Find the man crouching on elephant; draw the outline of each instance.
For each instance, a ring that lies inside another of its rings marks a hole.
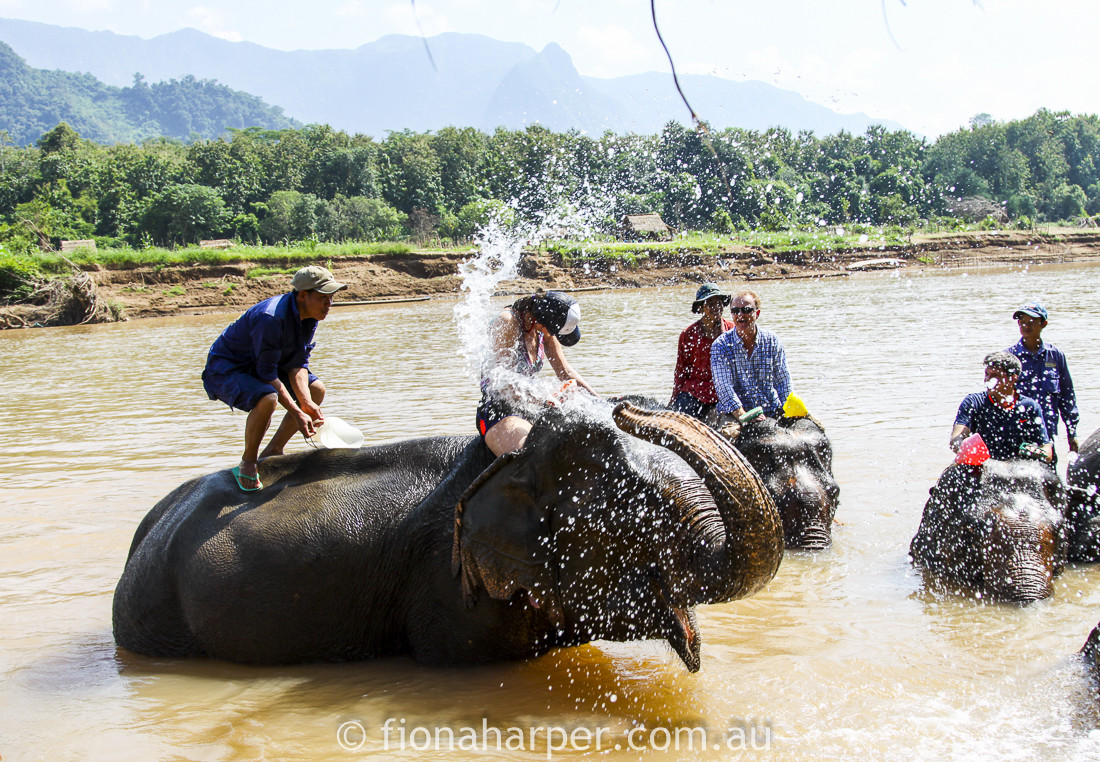
[[[249,411],[245,426],[245,445],[240,464],[231,470],[238,485],[245,493],[262,489],[258,471],[258,459],[280,454],[296,430],[310,438],[324,419],[320,408],[325,392],[324,384],[309,371],[308,363],[318,322],[325,319],[331,307],[333,294],[348,287],[337,281],[329,270],[314,265],[298,270],[293,277],[289,293],[267,299],[250,308],[222,332],[210,348],[202,378],[209,399],[219,399],[233,408]],[[258,449],[278,404],[287,409],[282,421],[263,453]]]
[[[1023,369],[1020,360],[1010,353],[999,350],[984,357],[986,391],[968,394],[960,405],[951,434],[950,448],[957,453],[964,439],[977,432],[985,443],[992,458],[1002,460],[1024,457],[1050,462],[1053,454],[1053,446],[1045,425],[1041,409],[1036,401],[1018,394],[1015,386]]]

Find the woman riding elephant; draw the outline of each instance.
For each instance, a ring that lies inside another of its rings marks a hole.
[[[592,395],[597,394],[568,362],[561,347],[575,345],[580,339],[580,307],[571,296],[558,291],[539,292],[531,296],[523,297],[502,311],[490,326],[492,360],[481,381],[482,398],[476,414],[477,429],[488,447],[498,456],[522,448],[531,429],[530,418],[538,411],[531,403],[541,404],[542,400],[525,399],[525,392],[516,381],[525,377],[533,377],[542,369],[544,360],[548,360],[558,379],[567,382],[572,381]]]
[[[599,403],[584,410],[548,408],[534,421],[524,448],[495,458],[478,437],[430,437],[353,450],[312,450],[260,463],[265,491],[241,494],[228,470],[193,479],[163,498],[139,525],[113,601],[115,642],[128,649],[152,656],[198,656],[265,664],[370,658],[406,654],[435,665],[533,657],[551,649],[601,639],[624,641],[659,638],[669,642],[691,672],[699,669],[700,637],[692,607],[745,597],[762,588],[776,574],[783,552],[782,525],[766,489],[743,457],[713,430],[684,415]]]
[[[679,338],[673,387],[669,404],[671,409],[686,413],[711,425],[717,422],[716,412],[718,397],[714,384],[711,363],[711,346],[716,339],[734,327],[733,321],[723,317],[724,310],[731,302],[731,296],[723,293],[714,283],[706,283],[698,288],[692,306],[692,313],[701,314],[701,318],[683,331]]]

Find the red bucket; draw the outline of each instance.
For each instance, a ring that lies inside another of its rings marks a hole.
[[[990,453],[980,434],[975,433],[963,440],[956,455],[955,462],[959,464],[975,466],[981,465],[990,458]]]

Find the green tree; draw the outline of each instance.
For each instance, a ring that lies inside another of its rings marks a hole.
[[[443,198],[439,158],[432,148],[430,136],[406,131],[391,132],[383,144],[380,156],[380,178],[383,198],[403,213],[411,214],[416,208],[433,215],[442,208]]]
[[[466,204],[459,210],[456,216],[454,236],[464,238],[470,238],[480,229],[487,227],[492,221],[505,227],[510,227],[516,223],[515,210],[500,201],[488,199],[477,199]]]
[[[381,199],[376,198],[336,196],[333,200],[322,206],[317,222],[317,236],[323,240],[338,241],[352,240],[371,241],[397,238],[401,235],[405,216]]]
[[[266,203],[257,205],[257,209],[260,213],[259,232],[264,241],[270,243],[307,240],[313,237],[317,232],[318,220],[326,215],[326,204],[315,196],[297,191],[276,191]]]
[[[175,184],[166,188],[153,199],[145,213],[141,231],[148,233],[155,241],[163,243],[193,244],[204,238],[212,238],[224,233],[231,217],[223,200],[214,188],[193,184]]]
[[[487,139],[482,133],[472,128],[445,127],[437,132],[431,140],[432,149],[438,156],[442,204],[445,209],[455,211],[477,198],[483,193],[487,185],[484,172],[487,150]]]
[[[1063,183],[1053,190],[1049,197],[1049,201],[1044,209],[1049,219],[1070,221],[1083,215],[1088,201],[1086,194],[1079,186],[1067,183]]]

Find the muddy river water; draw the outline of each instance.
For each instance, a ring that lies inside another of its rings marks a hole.
[[[1018,339],[1011,311],[1027,298],[1040,297],[1052,311],[1045,337],[1065,350],[1077,385],[1082,439],[1100,426],[1100,269],[1048,267],[984,272],[905,272],[756,284],[764,305],[761,321],[786,343],[794,387],[831,435],[842,496],[831,550],[787,554],[773,583],[752,599],[699,609],[703,669],[692,676],[663,642],[603,643],[557,651],[535,661],[438,670],[402,658],[369,663],[260,668],[214,662],[148,659],[115,649],[110,628],[111,597],[137,523],[157,500],[186,478],[236,464],[245,417],[205,398],[198,377],[208,345],[232,316],[220,315],[1,333],[4,443],[0,456],[0,751],[3,760],[470,759],[622,758],[723,759],[736,755],[781,759],[1100,759],[1096,698],[1073,654],[1100,619],[1100,566],[1070,566],[1058,580],[1053,598],[1027,607],[993,605],[932,585],[908,563],[907,550],[929,488],[950,457],[946,444],[956,406],[982,382],[981,357]],[[472,433],[476,391],[457,348],[453,300],[337,308],[320,327],[312,366],[330,387],[326,410],[360,427],[370,444],[423,434]],[[669,396],[677,335],[689,322],[693,287],[582,293],[584,339],[567,355],[599,392]],[[1056,445],[1065,466],[1064,429]]]

